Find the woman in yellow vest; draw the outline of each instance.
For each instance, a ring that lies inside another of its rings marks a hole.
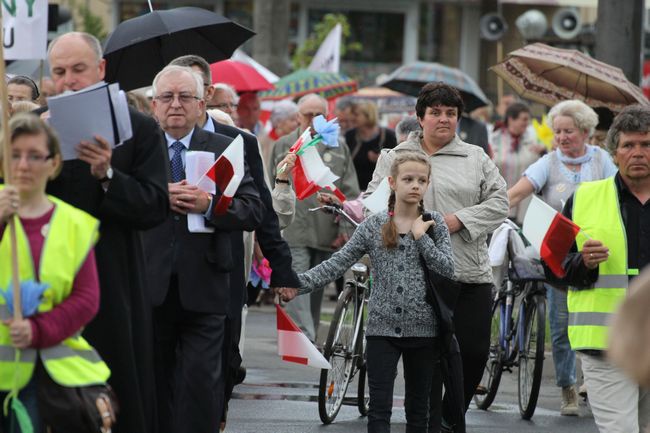
[[[81,330],[95,315],[99,307],[99,288],[93,248],[98,238],[98,221],[89,215],[45,193],[46,183],[60,172],[62,162],[58,141],[49,126],[33,114],[18,114],[9,123],[11,138],[10,161],[12,184],[0,190],[0,286],[5,291],[0,298],[0,364],[0,398],[4,398],[9,391],[19,391],[18,398],[25,406],[36,432],[43,431],[37,403],[38,380],[35,371],[38,365],[60,387],[77,387],[105,383],[111,372],[95,351],[81,336]],[[12,320],[11,273],[11,248],[7,223],[12,217],[15,221],[17,236],[17,252],[21,285],[23,293],[23,320]],[[7,432],[20,431],[14,418],[0,413],[0,430]],[[28,286],[45,288],[29,312],[29,296],[26,291]],[[52,424],[53,432],[62,428]]]

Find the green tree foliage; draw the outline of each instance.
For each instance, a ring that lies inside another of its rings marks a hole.
[[[93,14],[91,10],[86,6],[79,4],[77,0],[68,0],[69,7],[73,11],[74,19],[76,25],[75,27],[80,31],[86,32],[91,34],[98,38],[101,42],[107,35],[107,32],[104,26],[104,24],[100,16]]]
[[[340,23],[342,27],[342,33],[341,56],[343,57],[347,51],[362,51],[362,44],[358,42],[346,42],[350,35],[350,26],[346,16],[342,14],[326,14],[321,21],[315,25],[313,32],[300,47],[297,48],[292,58],[292,65],[295,69],[306,68],[311,62],[318,49],[331,30]]]
[[[89,8],[85,7],[79,7],[78,11],[81,18],[81,26],[84,31],[93,35],[99,39],[99,40],[103,40],[107,35],[102,19],[99,16],[92,13]]]

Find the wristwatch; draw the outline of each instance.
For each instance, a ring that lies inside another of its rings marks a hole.
[[[110,165],[106,172],[106,174],[103,178],[99,180],[101,184],[102,183],[107,182],[111,180],[112,180],[114,172],[111,166],[110,168]]]
[[[276,177],[275,179],[275,183],[280,183],[289,185],[290,183],[291,182],[287,179],[280,179]]]

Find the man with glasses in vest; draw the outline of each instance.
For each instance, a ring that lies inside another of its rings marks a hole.
[[[565,260],[566,277],[561,281],[571,285],[567,299],[569,314],[568,334],[572,349],[580,352],[585,382],[594,418],[601,433],[637,433],[650,424],[650,393],[631,380],[605,357],[607,346],[610,320],[627,293],[629,282],[648,264],[650,255],[650,108],[638,105],[626,108],[615,118],[607,137],[607,147],[619,169],[615,176],[603,180],[582,183],[565,205],[563,213],[581,227],[572,252]]]

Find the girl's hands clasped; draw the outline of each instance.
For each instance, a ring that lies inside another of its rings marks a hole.
[[[415,240],[417,240],[423,236],[427,231],[431,227],[435,225],[435,221],[433,220],[428,221],[424,221],[422,216],[420,216],[415,220],[413,222],[411,228],[411,232]]]
[[[20,202],[20,199],[18,191],[14,186],[8,185],[0,191],[0,224],[6,224],[12,216],[15,215],[18,210]]]

